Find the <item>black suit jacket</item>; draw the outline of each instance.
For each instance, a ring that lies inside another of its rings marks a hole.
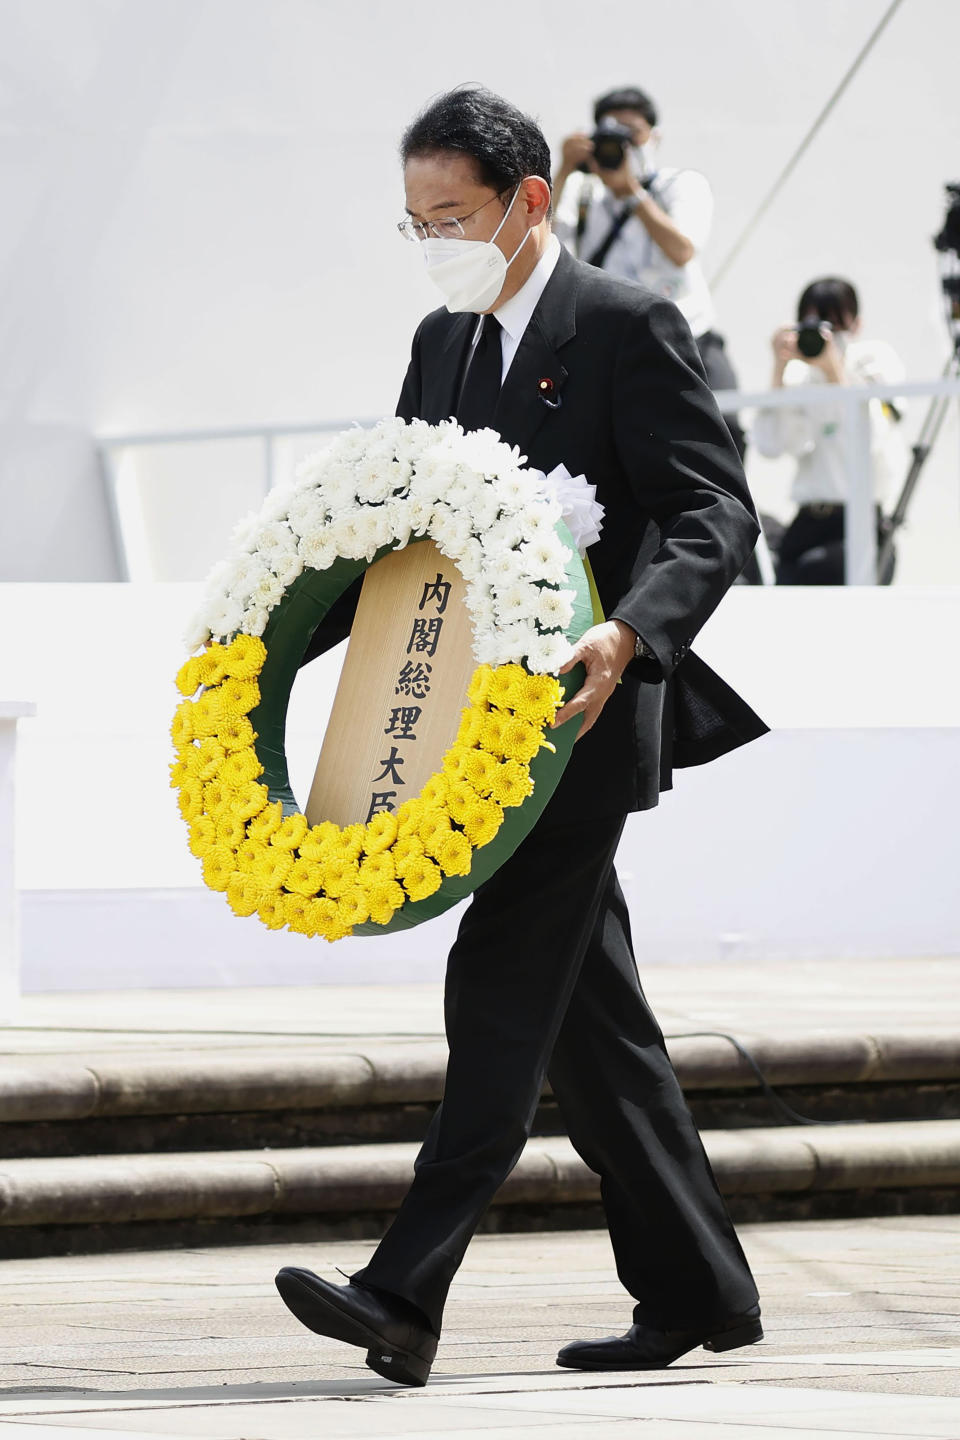
[[[600,540],[588,552],[605,614],[626,622],[644,638],[657,658],[631,663],[592,730],[575,746],[553,808],[573,818],[648,808],[671,782],[672,767],[706,762],[765,732],[766,727],[741,699],[690,650],[691,641],[751,555],[759,530],[741,464],[708,386],[691,333],[677,308],[640,287],[575,260],[564,249],[510,365],[491,424],[538,469],[548,472],[562,462],[573,475],[585,474],[606,511]],[[424,318],[415,335],[397,414],[436,423],[452,415],[476,316],[439,309]],[[357,597],[349,591],[329,615],[325,641],[314,640],[309,657],[347,632]],[[542,379],[553,381],[553,409],[542,400]]]

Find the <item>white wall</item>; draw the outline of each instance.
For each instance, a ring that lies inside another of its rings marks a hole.
[[[480,79],[537,113],[551,142],[589,118],[589,100],[615,83],[634,82],[649,87],[664,111],[664,161],[703,168],[719,202],[707,269],[719,262],[884,10],[888,0],[735,0],[718,7],[691,0],[640,8],[599,0],[587,10],[569,0],[544,8],[487,0],[481,13],[420,0],[347,6],[297,0],[0,0],[6,95],[0,153],[5,218],[0,241],[0,576],[98,579],[111,574],[108,525],[92,493],[85,521],[75,525],[70,507],[87,482],[89,456],[50,452],[51,435],[370,415],[392,409],[414,324],[435,298],[411,248],[392,231],[403,205],[395,142],[406,120],[430,95],[456,82]],[[901,9],[717,294],[723,325],[746,386],[766,383],[771,329],[791,313],[799,287],[818,271],[848,273],[860,285],[868,329],[896,343],[914,379],[938,372],[945,348],[931,238],[942,219],[942,182],[957,177],[959,9],[933,0],[912,0]],[[958,579],[957,433],[944,437],[917,499],[915,528],[924,543],[905,545],[902,577],[919,581]],[[759,462],[751,471],[760,504],[782,509],[782,476]]]

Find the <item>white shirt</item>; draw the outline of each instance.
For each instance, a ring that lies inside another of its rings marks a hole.
[[[846,458],[840,399],[835,404],[827,403],[808,408],[779,407],[757,410],[750,439],[760,453],[772,459],[787,453],[796,457],[796,470],[790,496],[797,505],[847,502]],[[906,475],[907,451],[897,423],[878,399],[869,401],[871,455],[876,503],[889,499],[893,484]],[[896,383],[904,378],[904,367],[892,347],[881,341],[851,339],[844,350],[844,368],[852,384]],[[797,359],[789,361],[784,372],[784,385],[801,391],[808,386],[829,383],[820,368]]]
[[[561,247],[556,237],[550,234],[545,249],[532,273],[518,292],[493,312],[501,327],[502,373],[501,385],[511,365],[528,324],[559,259]],[[480,317],[473,336],[472,345],[476,346],[484,317]]]
[[[713,195],[707,179],[695,170],[659,169],[647,189],[652,197],[694,247],[695,257],[684,266],[676,266],[653,240],[639,216],[630,215],[606,254],[602,268],[608,273],[639,282],[652,291],[676,303],[697,338],[715,326],[715,312],[699,256],[708,239],[713,217]],[[554,229],[567,248],[586,261],[599,249],[622,210],[633,207],[633,199],[618,200],[598,176],[576,173],[567,180],[556,208]],[[579,242],[577,234],[582,202],[586,204],[586,220]]]

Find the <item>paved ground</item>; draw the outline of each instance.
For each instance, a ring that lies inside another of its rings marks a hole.
[[[599,1232],[478,1237],[455,1287],[433,1377],[426,1391],[399,1390],[365,1369],[360,1352],[311,1335],[288,1315],[273,1291],[272,1276],[279,1263],[303,1261],[330,1275],[364,1261],[368,1243],[325,1243],[308,1250],[269,1246],[6,1262],[2,1270],[4,1304],[0,1313],[0,1434],[27,1440],[78,1435],[215,1436],[230,1440],[404,1435],[530,1437],[585,1440],[608,1433],[693,1440],[795,1440],[801,1436],[960,1437],[960,1216],[744,1226],[743,1237],[761,1287],[768,1338],[763,1345],[717,1357],[700,1350],[655,1376],[593,1376],[556,1369],[556,1346],[569,1338],[625,1329],[629,1305],[614,1276],[607,1238]]]
[[[95,992],[25,996],[17,1026],[0,1030],[0,1054],[87,1054],[143,1049],[145,1034],[169,1051],[179,1044],[195,1049],[198,1034],[204,1036],[204,1046],[228,1051],[258,1049],[342,1048],[345,1037],[431,1039],[442,1036],[441,987],[431,984],[293,988]],[[645,990],[668,1036],[692,1030],[732,1030],[739,1036],[807,1032],[858,1034],[904,1030],[957,1031],[958,957],[911,960],[796,961],[786,965],[762,961],[650,966],[641,970]]]

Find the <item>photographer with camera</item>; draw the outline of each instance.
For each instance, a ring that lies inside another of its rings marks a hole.
[[[759,409],[750,438],[760,453],[772,459],[788,453],[797,459],[791,495],[798,508],[780,543],[776,581],[781,584],[844,584],[844,543],[847,478],[840,405],[805,408],[796,407]],[[797,386],[895,383],[904,378],[904,367],[887,343],[860,339],[859,300],[849,281],[827,276],[808,285],[799,298],[796,324],[781,326],[771,339],[775,358],[771,387]],[[906,464],[906,452],[898,431],[899,414],[893,405],[870,400],[871,453],[879,544],[885,534],[881,506],[887,500],[891,485]],[[881,583],[889,583],[896,561],[891,548]]]
[[[658,167],[656,158],[660,137],[655,106],[649,96],[638,88],[626,87],[609,92],[594,103],[594,132],[576,132],[563,139],[560,167],[554,178],[554,194],[558,196],[553,231],[576,256],[619,277],[634,280],[676,304],[688,322],[699,350],[709,385],[715,390],[737,389],[736,377],[715,324],[713,302],[698,257],[710,233],[714,200],[707,180],[699,172]],[[742,458],[745,446],[743,432],[735,415],[723,416]]]

